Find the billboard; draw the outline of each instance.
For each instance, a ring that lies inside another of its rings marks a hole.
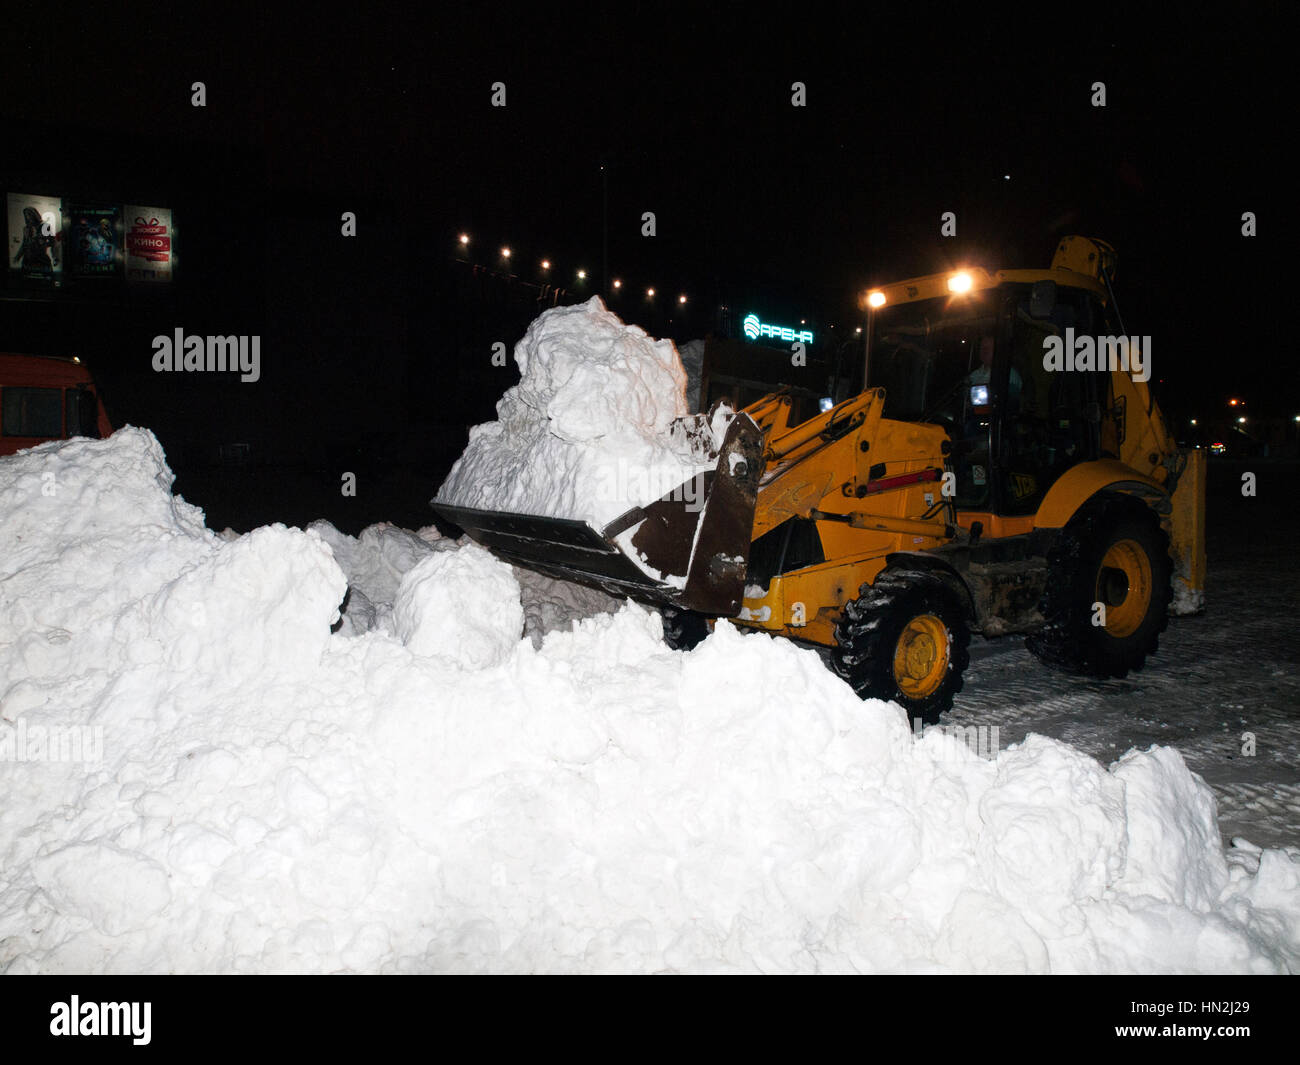
[[[17,193],[9,193],[7,197],[9,241],[7,245],[9,270],[26,280],[57,284],[61,282],[63,271],[63,235],[61,198]]]
[[[125,271],[128,281],[171,282],[175,263],[175,235],[171,209],[165,208],[126,205],[124,209],[125,221]]]
[[[123,259],[121,211],[117,206],[73,203],[67,209],[67,271],[69,278],[114,277],[119,276]]]

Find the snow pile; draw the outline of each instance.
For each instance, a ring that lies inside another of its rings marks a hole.
[[[386,629],[329,635],[347,582],[327,536],[274,526],[226,542],[203,529],[197,511],[169,495],[170,474],[152,436],[127,429],[106,440],[46,444],[0,464],[0,971],[1212,971],[1300,970],[1300,853],[1220,847],[1212,793],[1169,748],[1130,752],[1108,769],[1065,744],[1035,736],[987,761],[937,730],[915,740],[897,706],[861,701],[809,651],[723,624],[690,654],[665,649],[658,617],[630,603],[533,643],[520,637],[525,613],[511,568],[474,547],[380,531],[335,546],[358,574],[383,569],[357,548],[364,540],[400,570]],[[100,732],[79,761],[54,756],[58,732]]]
[[[596,297],[583,304],[550,309],[533,321],[513,354],[523,376],[497,403],[498,420],[473,427],[466,449],[439,490],[437,501],[463,507],[584,520],[600,528],[633,506],[656,500],[703,470],[712,469],[721,439],[703,418],[689,418],[685,394],[686,376],[671,340],[651,340],[642,329],[626,325]]]

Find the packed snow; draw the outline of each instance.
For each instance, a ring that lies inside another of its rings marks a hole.
[[[403,576],[430,552],[457,550],[458,543],[444,538],[433,525],[413,532],[388,524],[371,525],[355,538],[343,533],[324,520],[308,526],[328,543],[347,578],[348,590],[337,630],[355,636],[375,629],[394,636],[393,608]],[[557,629],[568,629],[573,621],[599,613],[613,613],[621,602],[598,590],[549,577],[515,566],[512,571],[523,612],[523,634],[539,649],[543,635]]]
[[[713,469],[727,420],[690,414],[686,397],[687,375],[672,341],[651,339],[641,328],[624,324],[597,296],[582,305],[555,307],[534,320],[513,352],[522,377],[497,403],[497,420],[472,427],[467,447],[438,491],[437,501],[469,508],[582,520],[599,529],[634,506],[657,500],[704,470]]]
[[[206,530],[201,512],[173,495],[164,453],[149,432],[128,427],[107,440],[56,442],[0,460],[0,972],[871,971],[1279,972],[1300,970],[1300,861],[1290,851],[1220,845],[1213,795],[1172,748],[1133,749],[1108,768],[1065,743],[1035,735],[986,759],[939,731],[915,738],[897,706],[860,700],[810,651],[721,623],[692,653],[666,649],[658,617],[631,602],[575,621],[572,599],[551,589],[534,598],[532,640],[525,588],[514,570],[472,545],[380,525],[353,539],[322,525],[305,530],[273,526],[230,538]],[[338,611],[351,581],[349,613],[365,598],[351,624]]]

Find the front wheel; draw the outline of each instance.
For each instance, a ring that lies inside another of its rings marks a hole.
[[[931,725],[952,707],[954,695],[961,690],[964,670],[969,662],[968,650],[970,635],[963,604],[955,591],[943,579],[930,573],[885,573],[880,574],[874,583],[862,585],[859,597],[847,604],[835,631],[837,645],[832,659],[836,672],[851,684],[860,697],[891,700],[902,706],[912,719]]]

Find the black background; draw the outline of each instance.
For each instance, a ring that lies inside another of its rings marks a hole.
[[[1291,417],[1300,379],[1282,322],[1293,301],[1281,263],[1281,159],[1294,137],[1280,6],[1168,12],[1148,23],[1127,9],[940,8],[910,7],[904,20],[868,6],[789,6],[773,17],[736,4],[689,8],[455,6],[271,9],[233,5],[97,8],[10,4],[0,99],[5,189],[174,207],[178,232],[178,281],[162,294],[113,286],[35,294],[7,280],[0,290],[0,349],[83,354],[105,386],[114,420],[149,426],[161,437],[183,488],[216,525],[328,515],[344,528],[387,517],[420,524],[432,489],[518,371],[491,367],[491,342],[513,344],[547,299],[571,301],[602,290],[602,163],[607,167],[609,274],[628,280],[613,309],[653,333],[684,341],[718,327],[720,306],[740,302],[778,323],[808,317],[822,336],[845,335],[860,321],[855,298],[865,286],[958,265],[1047,267],[1058,236],[1076,232],[1109,240],[1120,251],[1117,294],[1128,332],[1152,336],[1156,394],[1177,424],[1223,411],[1229,395],[1246,398],[1251,415]],[[187,332],[262,335],[262,380],[256,384],[151,372],[151,338],[181,325]],[[213,468],[216,444],[250,441],[257,470]],[[338,496],[340,470],[366,470],[357,501]],[[957,238],[940,237],[941,212],[957,213]],[[358,236],[340,236],[341,212],[358,213]],[[190,106],[191,82],[206,83],[207,107]],[[1259,236],[1241,236],[1242,212],[1256,212]],[[641,237],[641,212],[655,211],[658,235]],[[790,106],[792,82],[807,84],[807,107]],[[458,232],[473,235],[466,263],[456,263]],[[494,81],[506,83],[507,107],[489,106]],[[1106,83],[1107,107],[1090,105],[1094,81]],[[515,255],[504,270],[496,250],[508,243]]]
[[[507,978],[472,985],[431,977],[400,981],[351,976],[304,978],[124,977],[40,977],[9,983],[5,1016],[7,1045],[19,1052],[113,1053],[165,1055],[202,1046],[211,1053],[274,1049],[344,1053],[418,1049],[437,1057],[444,1046],[468,1043],[488,1053],[514,1049],[533,1057],[562,1046],[581,1056],[571,1028],[586,1019],[581,1037],[600,1046],[634,1036],[639,1047],[681,1055],[684,1046],[725,1056],[753,1050],[794,1058],[807,1053],[816,1012],[807,1008],[792,977],[775,986],[746,984],[750,1005],[744,1011],[689,991],[690,1003],[669,984],[641,985],[637,1002],[604,1000],[592,979],[583,981],[581,991],[589,998],[580,1012],[552,1000],[547,986],[529,982],[527,1002],[511,1000]],[[1275,979],[1213,976],[1076,977],[930,977],[923,985],[893,976],[874,976],[839,984],[844,1000],[817,983],[821,1023],[847,1022],[863,1045],[888,1044],[931,1055],[946,1050],[1030,1055],[1067,1045],[1076,1052],[1129,1048],[1129,1054],[1210,1054],[1215,1061],[1237,1053],[1266,1054],[1292,1036],[1289,986]],[[73,993],[83,1002],[151,1001],[152,1041],[147,1047],[134,1047],[129,1039],[49,1036],[52,1002],[68,1002]],[[1116,1025],[1247,1026],[1251,1034],[1237,1037],[1117,1037]],[[1248,1002],[1246,1013],[1133,1013],[1133,1003],[1175,1003]],[[668,1024],[647,1025],[648,1015],[671,1018]]]

